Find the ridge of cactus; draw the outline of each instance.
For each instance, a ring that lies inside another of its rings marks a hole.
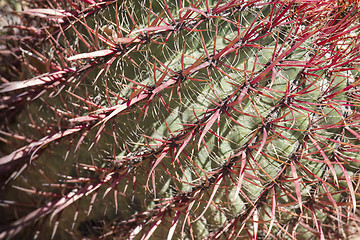
[[[0,173],[1,199],[0,239],[282,239],[356,239],[360,237],[359,221],[360,179],[360,87],[360,14],[358,1],[222,0],[173,1],[161,0],[123,1],[107,0],[23,1],[1,3],[0,36],[0,117]]]

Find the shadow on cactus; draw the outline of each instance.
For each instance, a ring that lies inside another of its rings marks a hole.
[[[360,36],[359,7],[357,1],[262,1],[256,0],[240,1],[181,1],[154,0],[146,1],[67,0],[9,3],[6,17],[7,25],[2,31],[1,104],[1,212],[0,239],[47,238],[63,239],[341,239],[359,236],[360,111]]]

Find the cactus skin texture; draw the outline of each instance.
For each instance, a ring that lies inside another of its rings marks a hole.
[[[0,239],[164,239],[354,239],[359,235],[360,97],[360,14],[358,1],[312,0],[307,1],[211,0],[144,0],[136,1],[69,0],[65,1],[36,1],[9,3],[6,18],[8,26],[1,31],[2,60],[0,93],[1,123],[1,156],[0,160],[1,202]]]

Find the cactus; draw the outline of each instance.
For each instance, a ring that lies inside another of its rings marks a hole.
[[[2,186],[0,239],[20,238],[59,239],[99,238],[126,239],[344,239],[360,234],[356,227],[359,221],[359,147],[360,143],[359,106],[360,65],[359,6],[356,1],[217,0],[189,1],[146,0],[142,1],[66,0],[9,3],[4,18],[8,23],[1,36],[2,54],[1,114],[2,118],[0,172]]]

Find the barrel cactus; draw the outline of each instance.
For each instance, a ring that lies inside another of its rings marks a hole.
[[[24,238],[55,239],[325,239],[346,239],[358,235],[359,211],[360,121],[359,106],[360,65],[359,8],[357,1],[220,0],[186,1],[148,0],[134,1],[91,0],[69,0],[65,1],[30,1],[10,2],[3,7],[7,13],[2,17],[1,44],[1,139],[1,213],[0,239]]]

